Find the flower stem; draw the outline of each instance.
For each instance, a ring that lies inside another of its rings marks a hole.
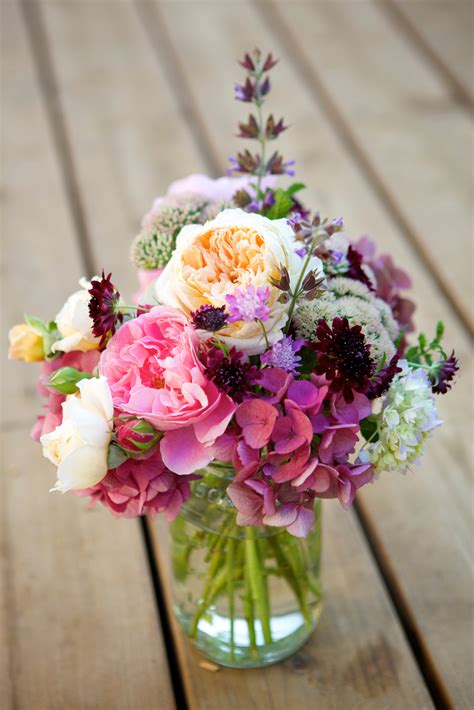
[[[260,200],[262,196],[262,191],[261,186],[263,177],[265,173],[265,160],[266,144],[262,108],[262,101],[259,95],[256,99],[256,104],[258,116],[260,152],[260,162],[257,177],[257,200]],[[261,76],[260,74],[257,81],[257,85],[258,87],[258,82]]]
[[[299,298],[302,284],[305,275],[306,269],[312,256],[313,250],[313,243],[308,248],[308,252],[299,275],[294,292],[292,293],[292,297],[289,308],[288,313],[286,326],[284,331],[288,334],[290,328],[294,310],[298,299]]]
[[[227,584],[228,604],[230,624],[230,653],[232,660],[234,657],[234,632],[235,610],[234,587],[234,581],[235,551],[236,541],[233,537],[229,537],[227,544],[226,566],[227,570]]]
[[[246,618],[248,628],[249,640],[249,644],[251,651],[251,655],[258,658],[258,651],[256,642],[255,625],[255,619],[251,588],[248,565],[244,564],[244,595],[243,600],[244,614]]]
[[[267,334],[265,326],[262,320],[261,319],[257,319],[257,320],[260,325],[262,329],[266,345],[267,349],[271,348],[270,343]]]
[[[260,620],[265,644],[272,644],[272,636],[270,624],[270,614],[268,593],[267,578],[263,567],[256,536],[256,531],[254,527],[248,526],[245,529],[245,540],[246,562],[250,583],[252,599],[257,610]]]

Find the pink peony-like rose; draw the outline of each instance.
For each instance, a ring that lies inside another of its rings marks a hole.
[[[199,338],[183,314],[174,309],[157,306],[147,313],[124,324],[113,337],[101,355],[99,366],[100,373],[106,376],[111,389],[115,407],[118,411],[145,419],[157,429],[166,433],[160,443],[161,454],[166,467],[178,474],[189,474],[205,466],[214,458],[213,445],[217,437],[223,434],[236,408],[233,401],[219,390],[214,383],[207,378],[197,353]]]
[[[178,514],[184,502],[192,495],[189,484],[197,476],[179,476],[168,470],[164,464],[158,448],[148,458],[140,460],[135,459],[126,461],[116,469],[109,470],[105,478],[96,485],[87,489],[74,492],[80,496],[90,496],[92,505],[97,501],[108,507],[118,517],[132,518],[141,515],[149,515],[153,517],[159,512],[164,512],[168,520],[173,520]]]
[[[98,363],[100,353],[96,350],[90,350],[85,352],[77,351],[72,351],[62,354],[53,360],[47,360],[41,363],[41,373],[37,388],[40,394],[48,399],[45,405],[46,414],[38,416],[37,421],[32,430],[31,435],[34,440],[39,442],[42,435],[52,432],[62,421],[62,403],[66,400],[66,396],[48,388],[43,383],[48,381],[52,373],[63,367],[73,367],[83,372],[92,373]]]

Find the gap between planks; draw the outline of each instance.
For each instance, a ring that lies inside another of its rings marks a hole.
[[[359,523],[391,601],[400,621],[403,630],[431,696],[436,708],[443,709],[450,709],[455,707],[443,678],[439,671],[429,648],[423,637],[414,614],[398,580],[397,576],[388,556],[365,503],[356,498],[354,502],[354,508]]]
[[[350,125],[331,96],[322,78],[312,65],[302,50],[295,34],[285,23],[276,0],[254,0],[254,4],[271,30],[289,53],[295,66],[310,91],[316,98],[331,121],[342,143],[347,149],[374,192],[385,207],[393,222],[412,245],[418,255],[427,266],[433,279],[451,306],[460,323],[470,336],[474,335],[474,327],[468,307],[461,302],[452,288],[445,280],[434,257],[406,216],[398,201],[356,137]]]
[[[401,6],[392,0],[379,0],[378,6],[382,8],[389,18],[391,22],[397,26],[409,40],[426,62],[429,63],[434,70],[441,78],[454,98],[462,108],[472,113],[474,109],[474,97],[467,86],[457,77],[450,67],[436,51],[411,20],[405,13]]]
[[[68,205],[70,210],[82,260],[87,273],[92,274],[96,271],[91,241],[75,166],[69,136],[59,93],[57,81],[50,53],[41,9],[38,3],[27,0],[19,0],[28,36],[34,64],[36,68],[38,83],[43,101],[56,153],[56,158],[65,187]],[[188,710],[188,705],[182,683],[182,679],[174,641],[175,634],[171,633],[170,618],[167,612],[159,570],[153,559],[149,532],[144,518],[140,518],[139,525],[154,594],[158,619],[162,629],[170,675],[176,706],[180,710]],[[185,105],[181,103],[181,109],[189,113]]]
[[[274,3],[260,0],[254,0],[256,6],[294,59],[294,63],[309,84],[312,91],[337,129],[340,139],[358,164],[373,190],[387,209],[390,216],[427,265],[432,276],[442,290],[464,329],[471,333],[471,325],[462,307],[446,285],[425,247],[405,217],[397,202],[374,167],[322,82],[302,53],[298,49],[296,39],[285,26]],[[359,501],[355,508],[356,515],[396,614],[436,707],[441,708],[454,707],[445,684],[419,629],[412,609],[398,582],[394,571],[364,503]],[[193,96],[182,97],[190,92],[190,85],[164,23],[159,16],[159,8],[146,0],[136,0],[136,6],[146,34],[157,55],[157,59],[162,62],[179,105],[185,107],[185,118],[208,164],[215,175],[221,173],[221,163]],[[177,632],[172,620],[172,605],[165,581],[164,587],[171,619],[169,626]],[[158,545],[158,559],[150,555],[150,564],[164,569]],[[201,142],[203,134],[206,138]]]
[[[53,143],[57,156],[57,161],[65,189],[68,204],[71,214],[85,270],[91,277],[94,272],[94,260],[90,236],[76,172],[68,133],[59,94],[57,81],[50,53],[40,6],[35,0],[20,0],[20,5],[29,40],[30,47],[40,90],[42,96]]]

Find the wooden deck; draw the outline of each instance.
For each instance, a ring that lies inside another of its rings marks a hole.
[[[388,476],[362,491],[354,510],[346,514],[333,501],[325,503],[324,556],[325,610],[316,633],[302,651],[284,664],[259,671],[207,670],[175,627],[162,560],[160,526],[141,521],[117,521],[105,510],[84,511],[84,503],[71,496],[50,495],[51,467],[27,435],[38,408],[34,367],[4,362],[2,396],[4,470],[1,477],[0,596],[0,707],[4,710],[97,709],[156,710],[346,709],[473,708],[472,455],[470,337],[472,330],[472,210],[473,6],[470,0],[299,0],[246,2],[242,0],[2,0],[3,332],[5,354],[7,328],[29,311],[46,318],[56,313],[80,276],[105,266],[129,294],[136,287],[127,251],[142,214],[171,180],[195,171],[221,175],[237,142],[232,136],[243,108],[232,101],[232,85],[241,75],[234,59],[256,44],[282,58],[275,75],[272,107],[293,125],[281,140],[286,155],[297,161],[298,176],[309,186],[305,199],[328,214],[342,214],[352,235],[368,233],[414,276],[419,326],[431,332],[438,317],[445,321],[448,339],[462,359],[462,378],[451,395],[440,402],[444,424],[415,476]]]

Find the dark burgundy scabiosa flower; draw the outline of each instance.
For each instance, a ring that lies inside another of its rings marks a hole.
[[[350,245],[347,252],[347,259],[349,263],[349,269],[345,276],[354,280],[358,280],[367,286],[372,291],[374,291],[374,287],[370,279],[362,267],[363,257],[352,245]]]
[[[315,369],[318,374],[324,374],[331,382],[330,388],[332,392],[341,392],[348,403],[352,402],[354,398],[353,391],[365,393],[370,386],[370,380],[375,368],[375,363],[370,354],[370,346],[366,342],[360,325],[350,327],[348,318],[335,317],[332,322],[332,327],[323,319],[319,319],[316,331],[317,340],[313,347],[319,360]]]
[[[192,323],[196,328],[211,332],[215,332],[223,328],[227,321],[228,315],[225,311],[225,306],[217,307],[207,304],[202,306],[197,310],[191,314]]]
[[[453,350],[450,356],[441,362],[437,371],[434,377],[430,376],[431,381],[433,382],[432,391],[437,394],[445,394],[452,386],[452,382],[456,373],[459,369],[459,364],[457,359]]]
[[[370,382],[369,388],[366,392],[367,397],[372,400],[378,398],[388,390],[391,382],[397,373],[402,371],[400,367],[397,365],[400,355],[396,353],[387,365],[374,375]]]
[[[123,314],[118,311],[117,306],[120,297],[120,293],[115,288],[111,281],[112,274],[110,272],[106,278],[102,269],[102,275],[100,280],[91,280],[91,287],[88,291],[91,297],[89,303],[89,315],[93,322],[92,332],[96,337],[100,337],[99,349],[103,349],[109,336],[115,334],[116,324],[123,322]]]
[[[224,392],[237,402],[241,402],[246,392],[248,392],[257,373],[257,368],[249,363],[245,361],[245,356],[234,348],[230,348],[228,357],[219,347],[211,345],[209,348],[204,350],[201,358],[205,367],[206,374],[215,384],[220,390]]]

